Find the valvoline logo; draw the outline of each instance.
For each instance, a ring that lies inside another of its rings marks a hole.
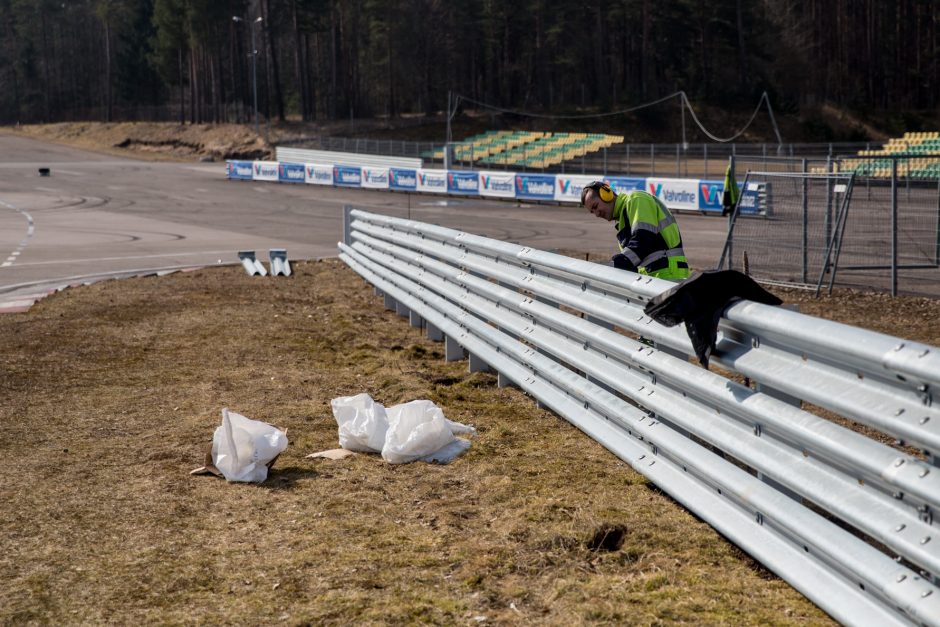
[[[437,176],[431,176],[423,173],[419,175],[420,182],[422,186],[431,187],[446,187],[446,180],[442,178],[438,178]]]
[[[559,189],[562,194],[567,194],[569,189],[571,185],[571,180],[567,178],[567,180],[559,178],[558,180]]]
[[[510,192],[514,191],[513,181],[505,178],[495,178],[491,175],[482,175],[481,178],[484,189],[496,192]]]
[[[701,184],[700,188],[702,196],[706,204],[712,204],[716,202],[718,198],[719,193],[717,189],[717,186],[705,184]]]
[[[698,203],[695,192],[691,192],[684,190],[677,190],[668,188],[664,189],[662,183],[656,184],[650,182],[649,187],[650,193],[669,205],[678,204],[688,204],[697,205]]]
[[[256,175],[260,175],[261,173],[261,165],[259,164],[255,164],[254,167],[254,172]]]

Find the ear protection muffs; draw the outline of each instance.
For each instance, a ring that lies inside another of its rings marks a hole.
[[[609,202],[615,199],[615,195],[612,189],[608,183],[601,181],[594,181],[582,189],[581,200],[582,198],[582,205],[584,204],[584,200],[587,190],[594,190],[602,202]]]

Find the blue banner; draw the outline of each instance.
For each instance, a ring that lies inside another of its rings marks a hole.
[[[334,185],[350,187],[360,187],[362,180],[361,166],[354,166],[334,165],[333,170],[333,179]]]
[[[237,180],[253,180],[253,175],[252,168],[253,162],[251,161],[227,161],[226,166],[227,178]]]
[[[403,191],[415,191],[417,186],[417,175],[416,170],[411,169],[389,168],[389,189]]]
[[[278,178],[279,182],[296,183],[305,183],[305,168],[304,164],[284,163],[279,163],[278,174]]]
[[[615,193],[618,193],[645,189],[645,178],[640,178],[613,176],[606,176],[603,180],[609,184]]]
[[[531,174],[516,174],[515,181],[516,198],[520,198],[542,200],[554,200],[555,175]]]
[[[477,172],[455,171],[448,171],[447,176],[447,192],[453,194],[460,194],[479,195],[479,175]]]
[[[699,209],[704,212],[722,212],[722,201],[724,186],[723,181],[717,181],[699,180],[699,195],[698,199]]]

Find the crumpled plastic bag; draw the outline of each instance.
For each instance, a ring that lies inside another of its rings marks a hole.
[[[222,412],[222,424],[214,432],[211,452],[213,464],[229,482],[263,482],[267,477],[269,467],[273,462],[286,448],[288,444],[286,433],[267,423],[250,419],[224,408]]]
[[[367,393],[335,399],[330,403],[339,426],[340,444],[344,448],[367,452],[380,452],[386,462],[397,464],[419,461],[448,463],[470,447],[469,440],[455,437],[458,433],[473,436],[476,432],[473,427],[446,419],[441,409],[429,400],[417,400],[385,408],[381,404],[374,402]]]
[[[333,413],[338,425],[340,447],[345,449],[362,452],[381,452],[384,445],[387,430],[389,426],[385,407],[381,404],[374,401],[368,393],[363,393],[352,396],[335,398],[331,402]]]

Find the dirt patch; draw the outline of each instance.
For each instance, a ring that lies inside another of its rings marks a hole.
[[[75,146],[84,149],[118,155],[157,160],[191,161],[195,160],[262,159],[273,158],[275,144],[254,132],[252,128],[241,125],[227,124],[180,125],[175,123],[87,123],[63,123],[39,125],[22,125],[10,128],[13,132],[38,139]]]
[[[515,389],[498,387],[494,374],[468,373],[466,362],[444,362],[442,348],[384,307],[369,287],[337,260],[298,263],[291,279],[250,278],[238,267],[90,285],[53,295],[26,312],[0,318],[0,449],[5,462],[0,473],[0,579],[0,622],[62,624],[105,622],[349,624],[372,623],[571,623],[824,624],[829,619],[786,583],[767,574],[722,537],[592,440]],[[358,455],[339,461],[305,459],[305,455],[338,445],[329,399],[365,391],[386,405],[425,397],[437,403],[449,418],[476,426],[479,433],[470,450],[450,465],[388,465],[375,455]],[[187,474],[201,461],[223,407],[288,428],[291,443],[263,485],[239,485]]]

